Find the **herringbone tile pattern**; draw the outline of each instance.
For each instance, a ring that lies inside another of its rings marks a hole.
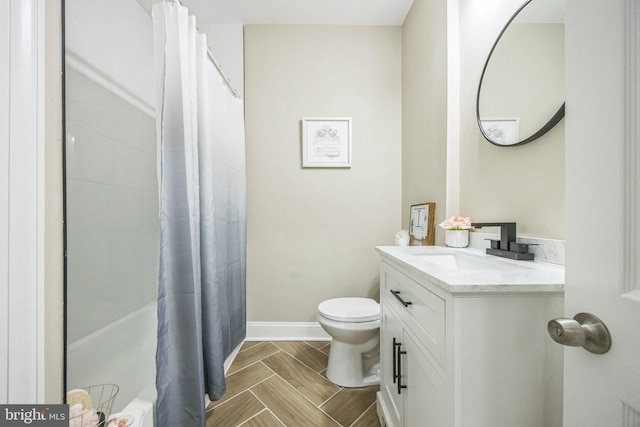
[[[380,427],[377,417],[375,399],[379,387],[353,388],[343,388],[335,385],[325,378],[330,342],[275,342],[246,342],[236,357],[227,374],[227,392],[221,400],[211,403],[207,409],[207,427],[330,427]]]

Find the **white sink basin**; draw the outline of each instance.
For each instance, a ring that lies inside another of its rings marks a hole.
[[[529,267],[525,265],[494,259],[487,256],[483,256],[465,253],[435,253],[431,254],[418,255],[426,261],[434,264],[441,268],[451,270],[501,270],[528,269]]]

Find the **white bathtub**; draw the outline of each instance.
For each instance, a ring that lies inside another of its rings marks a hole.
[[[155,423],[155,410],[156,394],[155,385],[151,385],[146,388],[135,398],[124,407],[120,412],[112,414],[110,418],[117,417],[131,417],[135,421],[128,427],[154,427]]]

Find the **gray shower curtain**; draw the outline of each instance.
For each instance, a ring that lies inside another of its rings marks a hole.
[[[245,282],[246,228],[244,134],[243,103],[230,93],[207,55],[206,38],[197,32],[194,18],[189,16],[186,8],[174,2],[154,4],[153,11],[157,84],[157,111],[158,173],[161,234],[158,313],[158,345],[156,358],[157,420],[159,426],[205,426],[204,396],[206,392],[212,400],[219,399],[225,392],[224,361],[246,336]]]

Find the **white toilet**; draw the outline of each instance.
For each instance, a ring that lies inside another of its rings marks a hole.
[[[345,387],[361,387],[379,384],[379,348],[380,306],[374,299],[364,298],[346,297],[326,300],[318,305],[317,319],[321,326],[332,338],[328,364],[326,375],[329,380],[337,385]]]

